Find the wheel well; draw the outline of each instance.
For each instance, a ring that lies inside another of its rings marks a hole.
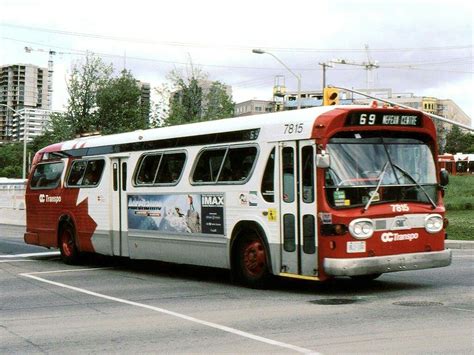
[[[270,273],[273,273],[271,259],[270,250],[266,235],[262,227],[257,223],[253,221],[241,221],[233,228],[230,244],[230,267],[233,271],[235,266],[236,260],[236,249],[238,245],[238,241],[245,235],[252,233],[256,234],[257,236],[261,238],[264,244],[267,251],[266,255],[267,261],[268,266]]]

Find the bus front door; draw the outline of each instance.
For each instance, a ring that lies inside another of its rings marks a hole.
[[[127,207],[127,200],[128,178],[127,157],[115,157],[111,159],[111,176],[112,180],[111,185],[112,192],[111,205],[111,210],[112,222],[111,227],[113,255],[122,256],[129,256],[128,242]]]
[[[291,274],[309,277],[316,277],[318,273],[317,252],[316,180],[315,159],[315,141],[306,141],[284,142],[280,143],[280,205],[281,251],[281,272],[285,274]]]

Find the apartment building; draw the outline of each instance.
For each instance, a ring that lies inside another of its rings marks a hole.
[[[48,95],[48,91],[51,86],[49,82],[48,69],[29,64],[16,64],[0,66],[0,143],[8,142],[14,140],[14,118],[21,109],[41,109],[46,110],[51,108],[51,95]]]
[[[59,111],[31,108],[23,108],[15,112],[12,123],[12,141],[24,141],[25,137],[28,141],[32,141],[36,137],[42,135],[48,128],[50,120],[50,115],[53,113],[59,113]]]

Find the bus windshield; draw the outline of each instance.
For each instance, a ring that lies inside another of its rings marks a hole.
[[[327,149],[331,159],[330,167],[326,171],[325,180],[326,195],[329,202],[333,207],[352,207],[364,204],[367,208],[372,204],[390,202],[416,202],[436,204],[437,200],[437,184],[435,162],[430,148],[425,141],[419,138],[396,137],[387,134],[361,133],[345,133],[330,139]]]

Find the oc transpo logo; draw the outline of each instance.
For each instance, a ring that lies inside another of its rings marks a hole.
[[[407,240],[410,241],[417,239],[418,239],[419,235],[418,233],[399,234],[399,233],[386,232],[381,235],[381,238],[382,242],[386,242],[403,241]]]
[[[56,203],[56,204],[61,202],[61,196],[50,196],[46,194],[40,194],[39,197],[39,202],[42,203]]]

